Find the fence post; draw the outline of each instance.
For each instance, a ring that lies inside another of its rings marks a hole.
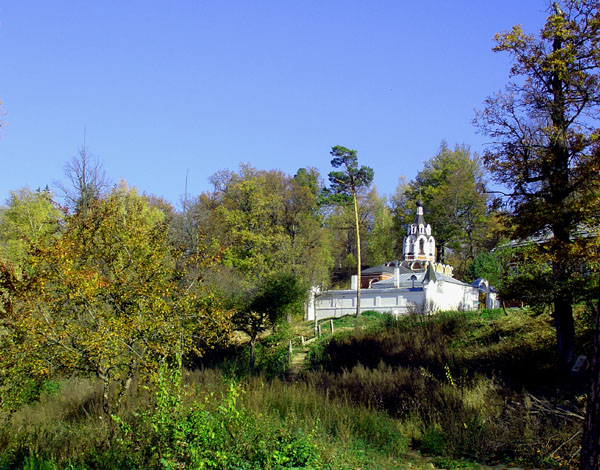
[[[330,326],[331,332],[333,335],[334,331],[334,324],[333,319],[330,319]]]

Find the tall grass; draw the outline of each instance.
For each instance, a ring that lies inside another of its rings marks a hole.
[[[577,459],[580,403],[577,383],[564,387],[565,378],[554,372],[553,330],[546,317],[496,312],[483,315],[455,313],[430,317],[416,316],[397,321],[382,315],[366,315],[357,329],[350,318],[336,321],[336,333],[314,343],[310,358],[311,368],[293,381],[269,372],[280,360],[283,331],[264,343],[264,372],[258,375],[237,373],[237,369],[202,368],[186,371],[181,378],[177,370],[163,371],[164,379],[156,391],[135,385],[121,407],[108,419],[101,410],[101,388],[95,381],[74,378],[62,380],[59,391],[44,391],[38,400],[11,414],[0,415],[0,469],[214,468],[249,469],[259,468],[390,469],[426,466],[408,450],[412,447],[436,457],[436,467],[457,468],[456,459],[465,458],[482,462],[517,462],[548,468],[571,468]]]
[[[119,412],[108,419],[102,414],[100,386],[94,382],[76,379],[65,381],[60,392],[53,395],[43,395],[38,403],[32,404],[3,419],[1,435],[0,468],[157,468],[229,468],[233,469],[318,468],[398,468],[408,447],[397,422],[383,412],[353,405],[349,400],[323,397],[311,385],[300,382],[290,384],[278,379],[269,380],[264,376],[251,376],[236,384],[228,380],[216,369],[186,372],[180,389],[173,385],[176,381],[166,382],[162,391],[136,390]]]

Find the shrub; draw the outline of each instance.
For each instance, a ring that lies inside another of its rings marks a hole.
[[[447,450],[446,446],[447,444],[445,439],[442,433],[435,429],[427,428],[418,442],[418,446],[421,451],[428,454],[440,455],[444,455]]]

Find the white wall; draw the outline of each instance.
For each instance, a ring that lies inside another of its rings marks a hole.
[[[425,288],[427,292],[427,302],[433,303],[435,310],[473,310],[478,308],[479,302],[478,289],[472,286],[459,284],[443,281],[440,281],[428,284]]]
[[[486,306],[484,306],[488,309],[496,309],[501,307],[501,305],[496,293],[492,292],[488,292],[486,296]]]
[[[402,315],[410,312],[408,310],[422,305],[424,297],[424,290],[410,291],[406,289],[394,289],[387,288],[383,289],[361,289],[361,312],[371,310]],[[315,316],[320,319],[345,316],[356,312],[356,290],[325,291],[315,299],[314,306]]]
[[[445,282],[434,282],[415,290],[403,288],[361,289],[361,312],[370,310],[397,315],[405,315],[412,312],[422,312],[425,306],[433,307],[433,311],[462,309],[469,310],[476,309],[478,305],[478,291],[474,287]],[[331,318],[339,317],[356,313],[356,290],[338,290],[334,291],[326,291],[316,295],[314,303],[308,302],[314,308],[307,309],[307,320]]]

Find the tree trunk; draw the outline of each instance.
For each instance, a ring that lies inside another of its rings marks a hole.
[[[557,259],[553,262],[554,302],[553,300],[554,308],[553,317],[555,322],[558,358],[561,366],[565,371],[569,371],[575,359],[575,332],[572,303],[573,301],[569,285],[569,281],[571,276],[568,266],[568,256],[571,239],[570,233],[563,224],[557,223],[552,226],[554,238],[551,242],[553,245],[552,249]]]
[[[584,424],[580,462],[580,470],[598,470],[599,466],[600,432],[600,292],[599,294],[595,325],[593,353],[591,360],[590,381],[586,409],[586,414]]]
[[[445,262],[445,242],[442,240],[436,240],[437,244],[436,248],[437,252],[437,258],[439,263],[444,264]]]
[[[250,361],[249,363],[250,369],[254,369],[255,365],[255,346],[256,338],[251,338],[250,343]]]
[[[575,358],[575,332],[572,306],[569,299],[563,299],[562,298],[554,300],[554,311],[553,316],[555,321],[558,358],[561,365],[565,371],[569,370],[573,363]]]
[[[356,192],[353,192],[353,196],[355,217],[356,236],[357,244],[357,301],[356,312],[355,316],[358,317],[360,314],[361,292],[361,255],[360,236],[360,232],[358,210],[358,205]]]
[[[125,380],[121,382],[121,386],[117,397],[116,404],[117,410],[120,409],[123,400],[129,391],[131,384],[133,380],[134,370],[134,362],[135,361],[131,360],[128,366],[128,372]]]
[[[104,413],[108,416],[110,413],[110,370],[102,370],[104,371],[99,371],[98,376],[102,382],[102,408]]]
[[[554,215],[552,224],[553,238],[553,252],[556,257],[553,267],[553,275],[555,283],[554,316],[556,326],[558,357],[562,367],[569,370],[575,358],[575,335],[571,296],[568,285],[571,276],[566,265],[571,241],[572,217],[565,209],[569,203],[570,190],[569,167],[569,145],[567,141],[568,120],[566,116],[565,85],[562,74],[559,70],[554,70],[551,75],[551,91],[553,99],[550,113],[551,123],[554,129],[551,135],[550,149],[551,159],[549,171],[547,176],[549,192],[545,202],[559,209]],[[563,35],[555,34],[553,40],[553,52],[560,53],[563,46]],[[556,7],[555,14],[562,16],[560,9]]]

